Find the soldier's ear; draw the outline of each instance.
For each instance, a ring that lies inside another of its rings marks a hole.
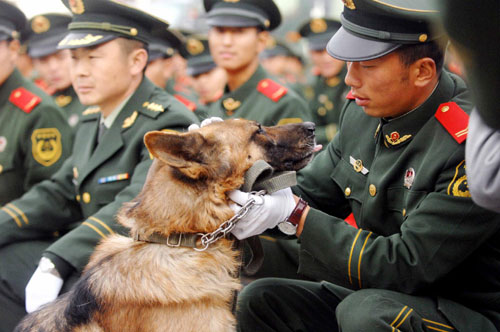
[[[179,133],[169,132],[154,131],[146,133],[144,140],[146,146],[151,154],[160,161],[177,169],[185,175],[193,179],[197,179],[206,174],[207,170],[203,164],[203,155],[202,151],[206,145],[206,141],[200,133],[196,132]]]
[[[437,70],[435,61],[431,57],[427,57],[416,60],[413,64],[410,65],[410,78],[415,86],[419,87],[423,87],[429,84],[434,84],[434,81],[437,77]]]
[[[263,30],[261,31],[257,31],[258,45],[258,51],[259,53],[265,50],[269,40],[271,37],[268,31],[267,30]]]

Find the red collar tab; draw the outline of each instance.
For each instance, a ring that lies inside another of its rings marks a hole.
[[[30,113],[42,100],[40,97],[22,87],[19,87],[11,92],[9,99],[10,102],[25,112]]]
[[[287,94],[288,90],[287,88],[270,79],[264,79],[259,82],[259,83],[257,87],[257,90],[264,95],[275,102],[278,102],[281,98]]]

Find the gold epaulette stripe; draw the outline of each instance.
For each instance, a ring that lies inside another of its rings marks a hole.
[[[22,224],[18,217],[17,218],[16,214],[11,211],[6,207],[2,207],[1,210],[5,211],[8,214],[14,219],[20,229],[22,226]]]
[[[92,229],[97,233],[103,238],[106,238],[106,235],[99,230],[98,228],[91,224],[87,222],[84,222],[81,224],[87,226]]]
[[[350,252],[349,260],[348,265],[348,272],[349,280],[351,285],[353,284],[352,280],[351,269],[351,265],[352,257],[355,246],[356,243],[362,231],[362,229],[359,229],[357,234],[352,245]]]
[[[447,332],[449,331],[445,330],[434,327],[427,325],[426,326],[427,328],[433,330],[441,332]]]
[[[403,308],[395,319],[390,325],[391,326],[393,326],[398,320],[403,313],[408,307],[409,306],[407,306],[403,307]]]
[[[423,321],[429,323],[436,325],[441,326],[445,328],[450,330],[454,330],[455,329],[451,326],[450,326],[440,323],[430,320],[422,318]],[[426,326],[432,329],[436,329],[437,328],[433,328],[429,326]]]
[[[107,230],[110,234],[114,234],[113,230],[106,224],[102,221],[94,217],[89,217],[88,219],[96,221],[98,223]]]
[[[18,208],[14,205],[11,203],[10,203],[6,205],[19,214],[27,226],[29,223],[29,221],[25,214]]]
[[[367,236],[364,242],[363,246],[359,255],[358,268],[358,278],[359,286],[360,290],[362,288],[361,275],[361,266],[362,256],[365,248],[367,244],[368,240],[373,233],[371,231]]]

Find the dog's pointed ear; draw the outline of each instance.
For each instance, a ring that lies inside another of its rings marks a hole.
[[[198,178],[203,172],[200,164],[202,158],[201,151],[206,142],[202,135],[196,131],[184,133],[153,131],[146,133],[144,140],[145,144],[151,154],[156,158],[169,165],[178,169],[186,175],[192,178]]]

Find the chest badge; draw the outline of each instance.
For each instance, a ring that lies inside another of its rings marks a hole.
[[[354,169],[357,173],[361,173],[364,175],[365,175],[369,173],[369,170],[364,167],[362,160],[358,159],[353,158],[355,157],[350,156],[350,163],[353,167]]]
[[[234,100],[233,98],[228,98],[223,101],[223,105],[226,110],[227,115],[229,116],[233,115],[235,110],[241,106],[241,102],[239,101]]]
[[[411,135],[405,135],[401,137],[399,133],[395,131],[390,134],[390,136],[388,135],[386,135],[386,141],[393,146],[398,145],[404,142],[413,136]]]
[[[136,111],[134,111],[132,115],[124,120],[122,127],[123,129],[128,128],[132,126],[136,120],[138,116],[138,112]]]
[[[5,150],[7,145],[7,141],[6,137],[2,136],[0,136],[0,152],[6,151]]]
[[[410,189],[412,186],[414,181],[415,175],[415,170],[412,168],[410,168],[406,170],[406,171],[404,179],[404,187],[407,187],[405,188]]]

